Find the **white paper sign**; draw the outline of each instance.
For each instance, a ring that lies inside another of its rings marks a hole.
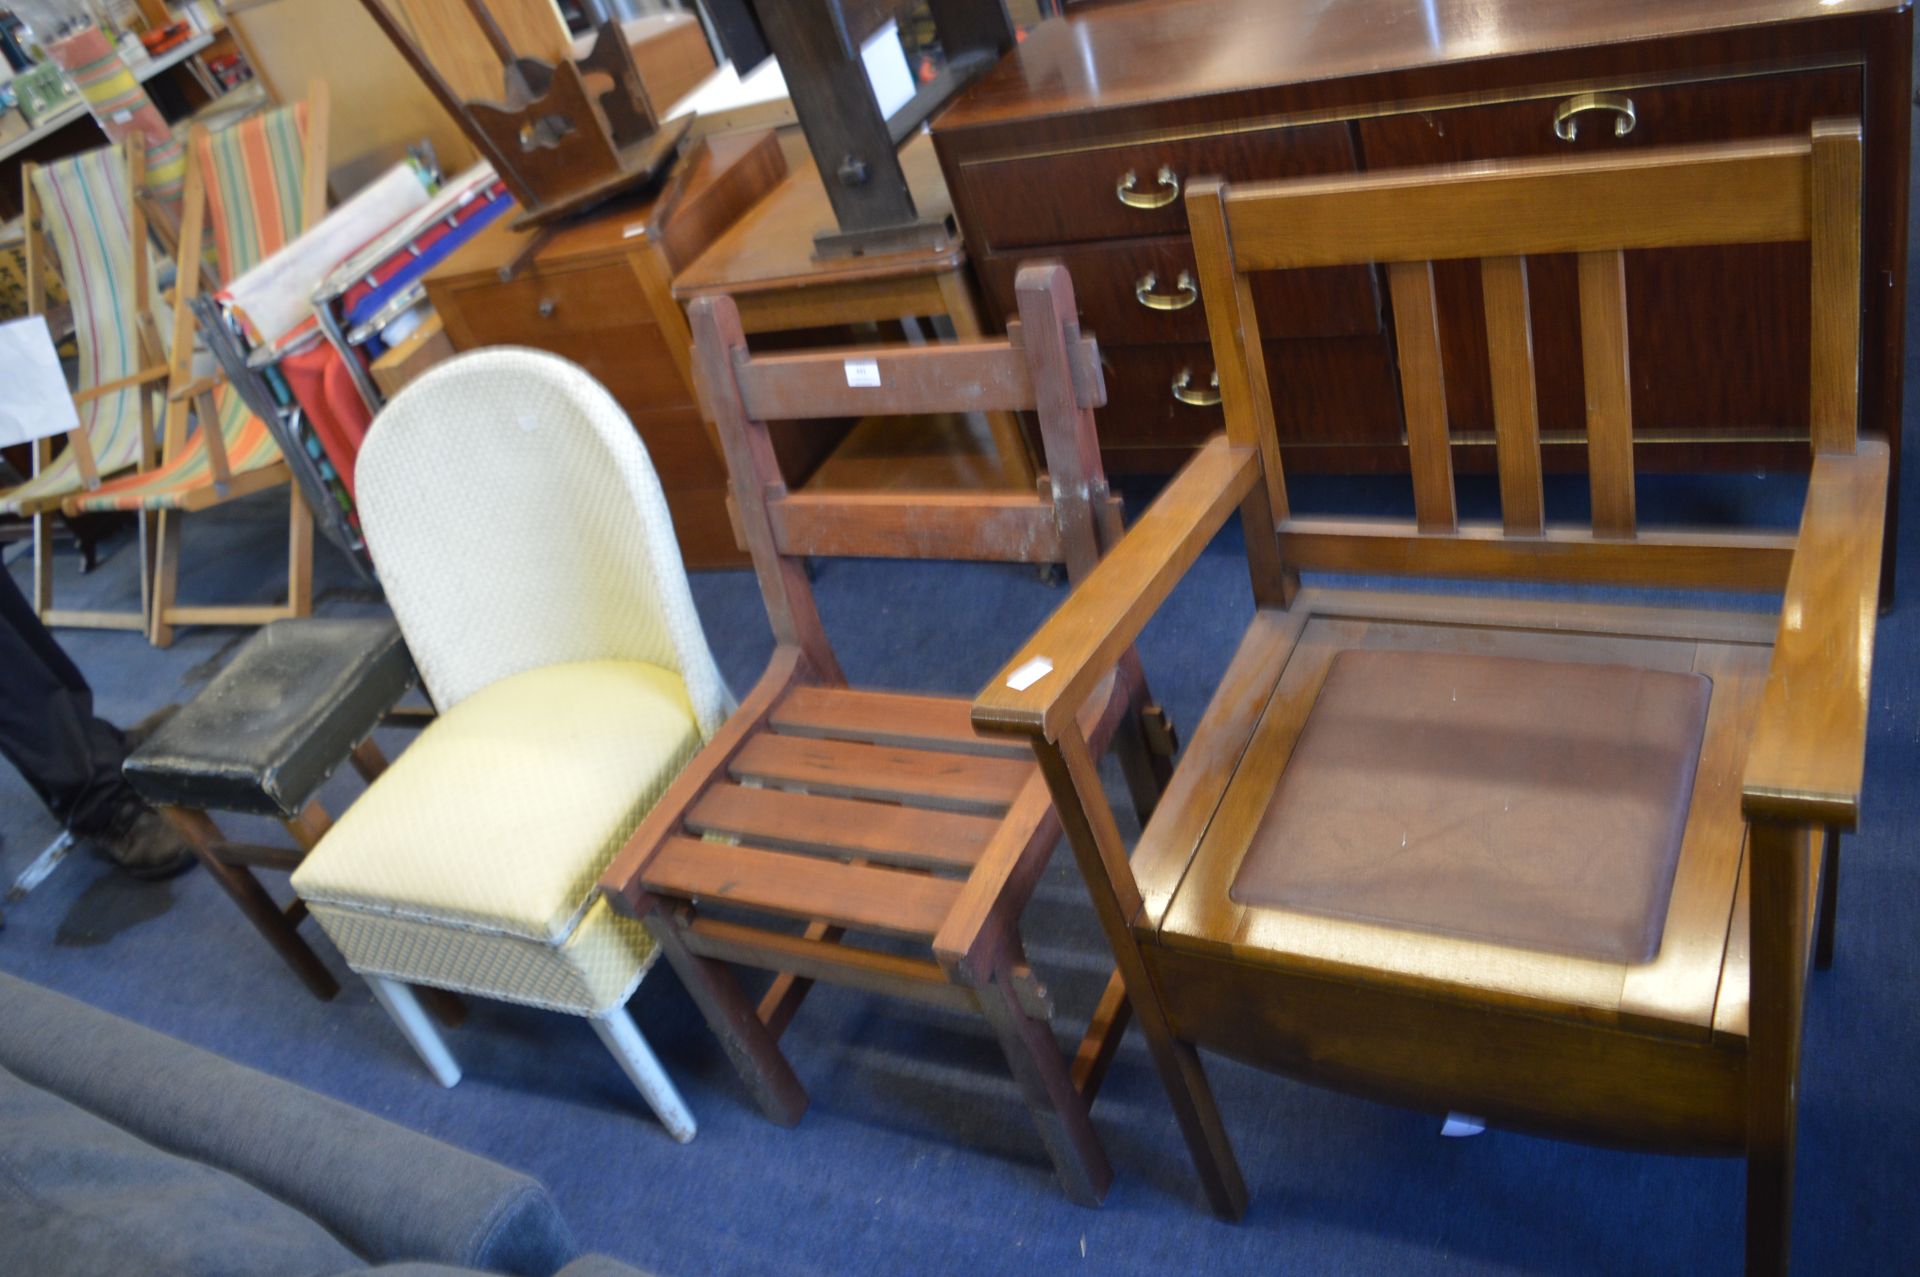
[[[861,56],[882,118],[890,118],[911,100],[915,91],[914,82],[899,35],[897,20],[890,20],[861,44]]]
[[[869,359],[849,359],[844,361],[844,367],[846,382],[849,387],[879,387],[882,383],[877,361]]]
[[[0,445],[12,445],[58,435],[79,428],[79,418],[44,316],[34,315],[0,325]]]

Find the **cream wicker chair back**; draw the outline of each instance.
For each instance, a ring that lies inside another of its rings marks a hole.
[[[401,628],[440,714],[328,833],[293,876],[294,889],[444,1085],[457,1083],[460,1071],[409,986],[428,985],[586,1016],[673,1135],[691,1139],[694,1123],[624,1007],[657,952],[641,923],[615,913],[594,889],[598,877],[666,787],[733,707],[700,628],[659,481],[630,422],[609,394],[581,369],[547,353],[493,348],[449,361],[412,384],[376,418],[358,462],[358,497],[366,539]]]
[[[612,659],[643,661],[671,670],[684,681],[703,733],[715,729],[728,710],[726,692],[700,629],[660,483],[632,424],[612,396],[580,367],[547,353],[494,347],[450,361],[427,373],[392,402],[367,441],[356,472],[363,525],[382,583],[435,703],[444,711],[498,680],[533,668],[573,661]]]

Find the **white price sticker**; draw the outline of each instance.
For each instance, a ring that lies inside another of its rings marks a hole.
[[[1054,667],[1052,661],[1044,656],[1037,656],[1013,670],[1006,679],[1006,686],[1015,691],[1023,691],[1030,687],[1051,672]]]
[[[882,383],[877,361],[851,359],[844,361],[844,370],[848,387],[879,387]]]

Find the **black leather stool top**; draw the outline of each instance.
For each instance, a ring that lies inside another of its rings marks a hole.
[[[151,804],[292,818],[415,682],[416,672],[397,626],[391,619],[301,618],[270,623],[247,641],[226,668],[127,759],[123,770],[130,784]]]

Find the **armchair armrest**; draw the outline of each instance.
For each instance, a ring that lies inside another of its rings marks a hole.
[[[1801,527],[1783,599],[1781,621],[1743,777],[1743,812],[1748,818],[1851,829],[1856,825],[1863,770],[1888,478],[1888,448],[1883,440],[1863,440],[1854,454],[1815,457]]]
[[[166,365],[154,365],[140,370],[134,374],[88,388],[74,394],[72,398],[76,406],[85,404],[113,392],[134,386],[147,384],[165,378],[170,370]]]
[[[975,699],[971,719],[982,730],[1039,734],[1053,741],[1129,646],[1218,529],[1262,477],[1257,449],[1231,445],[1224,436],[1216,436],[1177,474],[1153,505]]]

